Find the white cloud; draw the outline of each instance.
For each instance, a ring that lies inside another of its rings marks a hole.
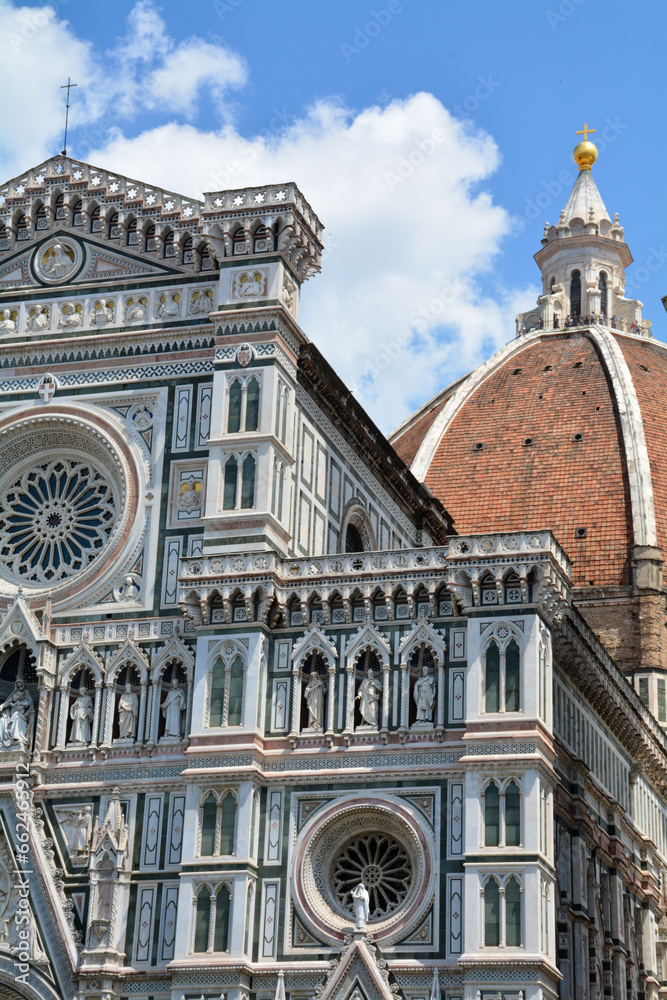
[[[229,120],[217,132],[202,131],[193,124],[172,122],[128,138],[121,132],[122,121],[109,111],[109,101],[125,115],[146,106],[191,114],[203,84],[219,96],[245,81],[243,60],[225,48],[199,39],[174,42],[152,4],[142,1],[133,10],[126,35],[107,56],[116,66],[132,64],[129,86],[120,94],[118,82],[104,80],[99,57],[50,12],[37,40],[42,56],[17,52],[12,65],[37,106],[37,95],[71,72],[90,82],[86,112],[90,121],[85,152],[73,146],[71,152],[109,169],[193,196],[209,191],[294,179],[325,225],[323,273],[305,284],[302,294],[302,326],[386,432],[418,405],[513,335],[513,314],[535,301],[537,288],[494,290],[492,269],[503,239],[510,233],[510,218],[482,186],[499,164],[499,152],[491,136],[453,117],[433,95],[423,93],[354,113],[333,99],[319,101],[296,122],[276,107],[259,133],[245,138]],[[44,157],[34,155],[38,143],[24,127],[26,107],[20,95],[14,123],[5,133],[22,140],[16,173]],[[50,118],[40,110],[36,131]],[[0,28],[7,11],[0,7]],[[62,59],[48,54],[68,51]],[[12,9],[9,17],[24,16]]]
[[[513,335],[514,314],[535,300],[537,289],[505,290],[498,295],[480,290],[483,282],[491,286],[491,270],[501,242],[510,230],[510,216],[477,186],[495,170],[500,158],[492,138],[453,118],[435,97],[424,93],[354,114],[332,101],[319,102],[301,119],[286,126],[278,113],[262,135],[247,139],[230,126],[216,133],[170,124],[131,139],[119,136],[91,157],[113,169],[195,196],[210,190],[295,179],[325,225],[323,273],[303,286],[301,324],[384,430],[388,430],[451,379],[476,364]]]

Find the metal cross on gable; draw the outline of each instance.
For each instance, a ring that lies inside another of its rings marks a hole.
[[[67,155],[67,141],[68,119],[70,100],[70,92],[71,88],[75,87],[79,84],[72,84],[69,77],[66,85],[62,85],[60,89],[67,89],[66,110],[66,115],[64,139],[63,146],[62,155]]]

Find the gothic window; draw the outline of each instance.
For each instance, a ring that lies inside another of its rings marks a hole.
[[[195,934],[194,949],[195,953],[206,953],[208,950],[209,931],[210,923],[211,897],[210,890],[206,887],[202,887],[197,896],[195,918]]]
[[[205,799],[202,810],[201,829],[201,856],[212,856],[216,854],[217,801],[215,796],[211,791]]]
[[[581,278],[579,270],[573,270],[571,274],[570,289],[570,312],[572,316],[580,316],[582,307],[581,294]]]
[[[193,241],[191,236],[187,235],[182,238],[181,241],[182,263],[185,264],[192,264],[194,261]]]
[[[484,840],[485,846],[499,846],[500,840],[500,799],[499,788],[495,782],[491,782],[487,787],[484,794]]]
[[[55,200],[54,205],[54,216],[56,221],[66,221],[66,212],[64,200],[64,194],[60,193]]]
[[[345,553],[354,553],[363,552],[364,550],[363,542],[358,528],[352,522],[347,526],[345,538]]]
[[[117,211],[110,213],[108,220],[108,226],[109,230],[108,235],[108,239],[120,239],[121,233],[121,228],[119,220],[119,215]]]
[[[234,234],[232,238],[233,240],[233,252],[234,256],[245,255],[248,251],[245,232],[240,226]]]
[[[199,270],[204,271],[212,269],[213,263],[208,245],[204,245],[200,247],[198,255],[199,261]]]
[[[245,431],[255,431],[258,429],[259,415],[259,398],[260,392],[259,381],[255,378],[251,378],[247,384],[246,391],[246,408]]]
[[[508,879],[505,888],[505,909],[506,943],[507,947],[520,947],[522,943],[521,912],[521,889],[518,880],[513,876]]]
[[[174,235],[173,231],[169,230],[163,235],[163,245],[164,243],[163,256],[166,258],[174,257],[176,254],[176,250],[174,240]]]
[[[255,232],[254,237],[254,253],[265,252],[272,249],[269,230],[263,226],[259,226]]]
[[[209,723],[210,727],[223,726],[225,691],[225,666],[222,659],[218,659],[215,664],[212,671],[210,704]]]
[[[483,891],[484,947],[522,947],[522,889],[517,876],[512,875],[507,878],[502,888],[496,876],[490,876],[484,884]]]
[[[102,230],[101,210],[99,205],[92,210],[91,215],[91,233],[101,232]]]
[[[256,463],[253,455],[247,455],[243,462],[242,486],[241,495],[241,509],[248,509],[254,507],[255,479],[255,475]]]
[[[252,377],[246,381],[239,379],[234,379],[229,388],[227,429],[228,433],[250,432],[258,430],[259,423],[260,383],[256,377]]]
[[[2,223],[0,223],[0,250],[9,249],[9,241],[8,234],[6,226]]]
[[[487,713],[491,713],[498,712],[500,708],[500,651],[496,642],[492,640],[487,647],[486,654],[485,685],[485,709]]]
[[[29,237],[29,229],[28,222],[25,215],[22,212],[17,218],[15,223],[16,233],[16,238],[18,241],[27,240]]]
[[[35,227],[36,231],[45,230],[48,228],[48,223],[46,209],[44,205],[40,205],[35,216]]]
[[[512,639],[507,648],[505,654],[505,711],[519,711],[520,707],[520,652],[518,644]]]
[[[232,661],[230,673],[228,724],[238,726],[242,725],[243,676],[243,660],[238,654]]]
[[[238,477],[238,464],[237,460],[234,456],[230,456],[225,463],[223,510],[233,510],[236,506],[237,483]]]
[[[233,455],[228,458],[225,464],[223,496],[223,510],[251,509],[255,505],[255,482],[256,460],[253,454],[247,454],[240,463],[237,456]]]
[[[520,689],[521,677],[521,657],[519,645],[514,638],[507,639],[511,634],[506,626],[499,626],[495,633],[502,639],[500,645],[495,638],[490,640],[486,648],[484,660],[484,708],[487,713],[508,712],[519,712],[521,707]]]
[[[498,593],[495,580],[490,574],[486,574],[480,584],[480,599],[482,605],[498,604]]]
[[[156,235],[155,224],[150,224],[146,227],[145,234],[145,249],[149,252],[156,251],[158,248],[158,243]]]
[[[500,944],[500,891],[498,881],[493,877],[489,878],[484,887],[484,947],[498,947]]]
[[[598,288],[600,292],[601,305],[600,310],[605,320],[608,315],[608,296],[607,275],[603,270],[599,276]]]
[[[505,812],[505,842],[506,846],[519,846],[521,842],[520,825],[521,802],[519,787],[515,781],[510,781],[506,787],[504,796]]]
[[[213,952],[225,952],[229,950],[229,932],[231,901],[231,896],[227,886],[223,886],[219,889],[215,898],[216,902],[215,924],[213,948]]]
[[[231,643],[226,645],[222,655],[216,659],[210,675],[210,696],[208,722],[209,727],[228,725],[242,726],[243,713],[244,660]]]
[[[504,583],[505,591],[505,603],[512,604],[522,603],[521,581],[515,573],[510,573],[505,579]]]
[[[229,856],[235,854],[235,839],[237,808],[236,798],[231,791],[227,790],[217,796],[212,790],[207,793],[200,808],[201,839],[200,853],[202,857]]]

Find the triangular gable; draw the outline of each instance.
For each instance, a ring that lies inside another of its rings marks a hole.
[[[63,683],[67,683],[73,671],[77,671],[82,667],[90,667],[96,680],[102,680],[104,669],[104,665],[103,661],[96,651],[84,642],[82,642],[67,656],[62,665],[61,670],[61,674]]]
[[[98,245],[87,239],[83,241],[85,249],[85,262],[81,271],[74,280],[73,284],[108,281],[157,275],[179,275],[183,273],[180,269],[158,263],[151,258],[113,249],[105,245]]]
[[[317,624],[312,624],[305,632],[301,640],[297,643],[292,652],[292,661],[295,665],[306,652],[320,651],[332,664],[337,659],[338,653],[334,642],[327,637],[321,630]]]
[[[136,665],[142,678],[147,678],[149,667],[149,662],[143,651],[129,638],[113,655],[110,659],[107,665],[107,675],[110,679],[114,674],[125,662],[130,661]]]
[[[34,656],[39,660],[39,648],[43,640],[39,623],[22,595],[18,593],[14,598],[13,603],[0,620],[0,650],[5,649],[17,642],[26,644],[31,650]]]
[[[415,624],[411,630],[405,635],[399,646],[399,654],[403,660],[406,653],[423,643],[431,648],[442,664],[446,653],[446,643],[444,638],[441,633],[425,620],[421,620]]]
[[[177,658],[186,668],[190,677],[196,661],[190,649],[179,636],[172,636],[157,652],[152,661],[152,678],[157,678],[169,661]]]
[[[318,1000],[396,1000],[396,993],[389,984],[387,969],[379,967],[375,946],[371,935],[355,932],[354,937],[347,937],[341,953],[341,957],[333,966],[324,985],[318,993]]]
[[[363,626],[358,629],[355,635],[351,636],[346,646],[345,652],[347,658],[354,658],[359,651],[370,645],[385,652],[388,662],[391,658],[391,647],[387,636],[380,632],[377,628],[371,621],[367,621]]]

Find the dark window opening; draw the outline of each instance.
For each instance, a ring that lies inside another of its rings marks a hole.
[[[351,523],[347,525],[345,541],[345,553],[355,553],[364,551],[364,547],[361,535],[358,528],[353,524]]]
[[[579,270],[574,270],[571,275],[570,292],[570,312],[572,316],[581,316],[581,278]]]

